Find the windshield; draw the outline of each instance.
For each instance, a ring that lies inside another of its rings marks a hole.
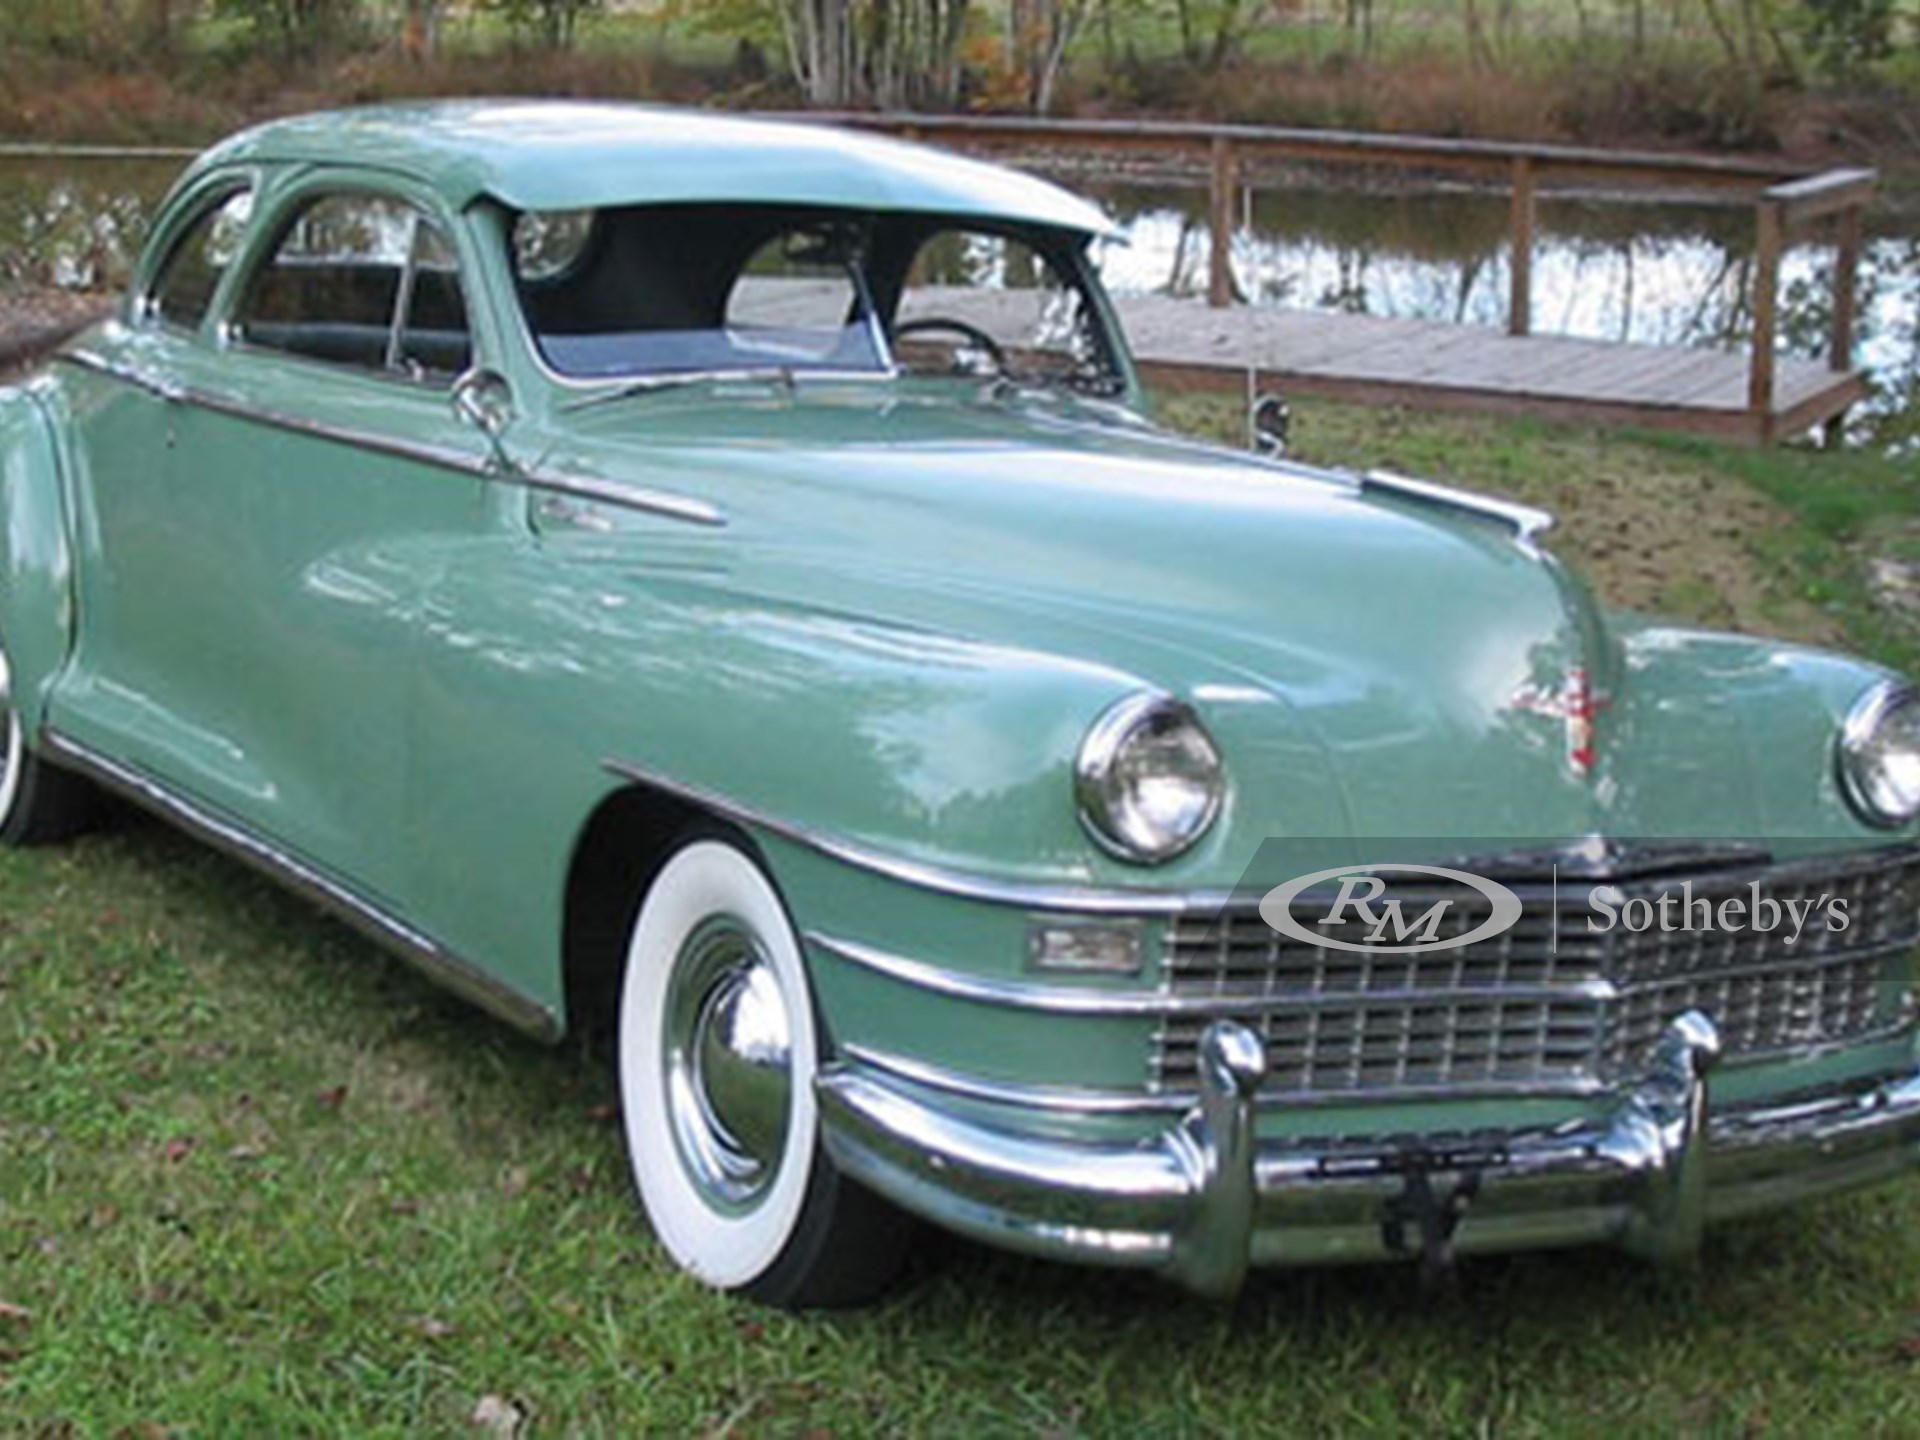
[[[1123,388],[1116,356],[1078,255],[1084,238],[1070,232],[1000,230],[937,217],[731,204],[640,206],[588,211],[522,213],[512,229],[517,291],[530,333],[548,367],[564,378],[584,382],[772,372],[1002,378],[1113,394]]]

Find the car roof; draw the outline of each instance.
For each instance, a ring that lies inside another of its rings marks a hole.
[[[518,210],[556,210],[650,203],[740,202],[813,205],[1001,219],[1106,234],[1114,227],[1097,207],[1048,182],[1008,169],[893,140],[824,126],[642,105],[528,100],[466,101],[398,104],[325,112],[274,121],[240,133],[205,153],[192,168],[193,175],[220,166],[249,163],[323,163],[397,170],[429,183],[459,209],[486,195]]]

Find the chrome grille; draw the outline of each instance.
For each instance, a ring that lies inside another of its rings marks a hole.
[[[1920,853],[1902,851],[1636,878],[1505,882],[1523,901],[1522,917],[1505,933],[1458,949],[1413,953],[1345,951],[1281,936],[1248,903],[1214,916],[1184,916],[1170,926],[1164,957],[1165,990],[1180,1001],[1157,1028],[1151,1079],[1162,1092],[1193,1089],[1197,1040],[1213,1018],[1204,1002],[1211,997],[1266,1040],[1270,1071],[1263,1095],[1302,1097],[1359,1093],[1594,1089],[1642,1068],[1663,1027],[1691,1007],[1715,1018],[1729,1059],[1756,1058],[1888,1034],[1909,1022],[1908,964],[1920,931]],[[1727,934],[1694,930],[1588,933],[1584,896],[1591,885],[1611,882],[1618,903],[1677,890],[1684,879],[1696,904],[1759,895],[1779,902],[1847,898],[1851,924],[1844,930],[1825,929],[1813,915],[1791,947],[1780,932]],[[1390,883],[1386,895],[1415,915],[1440,898],[1452,900],[1437,937],[1463,935],[1487,918],[1489,902],[1475,891],[1420,876],[1420,883]],[[1362,940],[1362,924],[1318,925],[1325,901],[1296,903],[1297,916],[1332,939]]]

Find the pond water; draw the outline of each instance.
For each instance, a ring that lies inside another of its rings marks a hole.
[[[1502,195],[1431,187],[1386,191],[1341,187],[1308,177],[1249,193],[1234,244],[1236,283],[1251,303],[1504,326],[1508,304],[1507,203]],[[1540,202],[1534,261],[1534,329],[1543,333],[1694,346],[1739,346],[1749,334],[1753,217],[1747,206],[1546,198]],[[152,210],[179,167],[173,161],[0,161],[0,284],[79,287],[120,285]],[[1862,440],[1909,438],[1920,399],[1920,215],[1875,214],[1859,273],[1856,361],[1871,374],[1875,393],[1857,428]],[[1210,244],[1203,186],[1081,182],[1126,226],[1126,240],[1102,245],[1099,262],[1109,284],[1118,292],[1205,295]],[[1831,248],[1816,237],[1791,249],[1782,266],[1780,337],[1786,351],[1815,358],[1823,353],[1831,307]]]

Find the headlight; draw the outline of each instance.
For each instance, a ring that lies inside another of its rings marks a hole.
[[[1843,725],[1838,745],[1839,771],[1843,790],[1856,810],[1867,822],[1884,827],[1904,826],[1920,815],[1920,696],[1904,684],[1884,682],[1869,690],[1855,705]]]
[[[1205,833],[1219,811],[1224,791],[1222,763],[1215,745],[1189,707],[1166,695],[1140,694],[1117,703],[1096,721],[1083,743],[1076,768],[1076,790],[1082,821],[1099,844],[1117,857],[1137,863],[1163,863],[1189,848]]]

